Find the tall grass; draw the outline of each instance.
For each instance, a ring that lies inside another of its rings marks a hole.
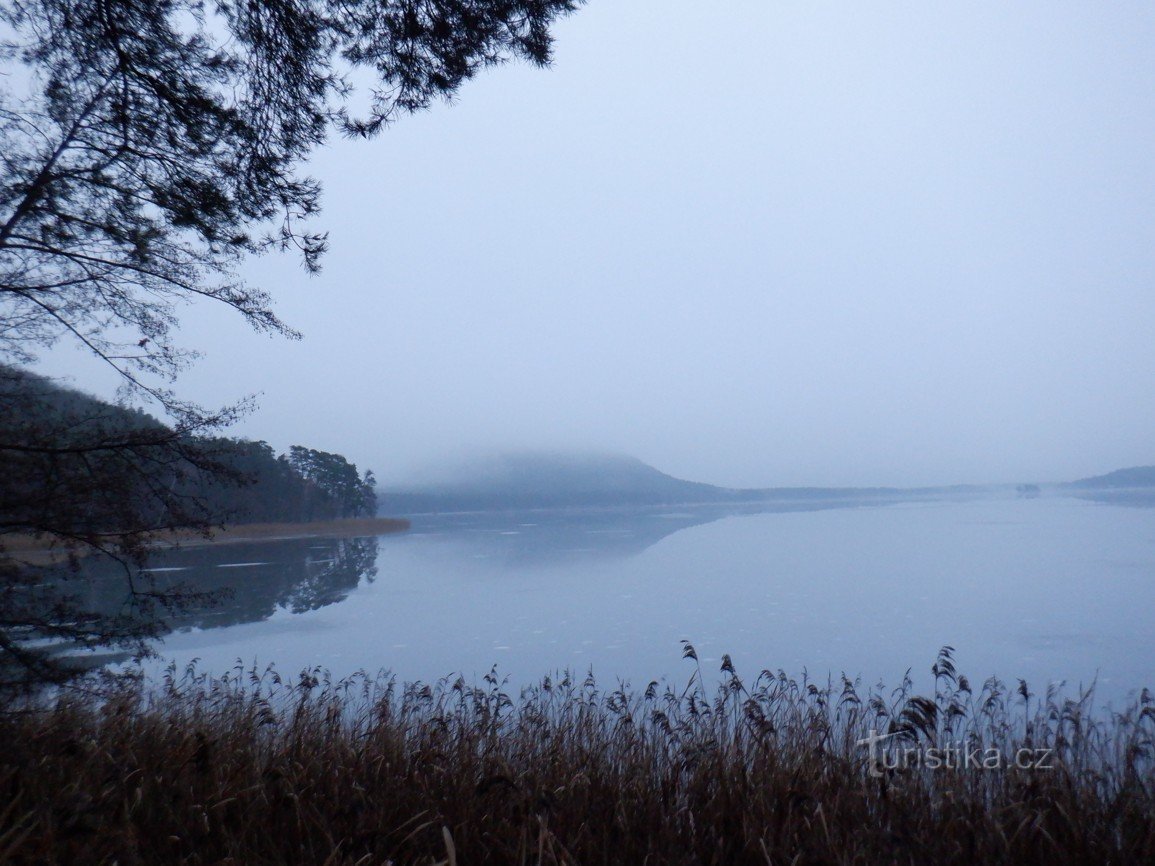
[[[219,678],[170,669],[162,685],[126,682],[100,701],[72,698],[0,717],[0,861],[12,863],[506,864],[1079,863],[1155,863],[1155,705],[1147,691],[1124,713],[1092,713],[1087,696],[1038,695],[991,680],[975,688],[957,673],[947,647],[935,662],[935,693],[917,696],[907,680],[891,692],[850,681],[813,682],[770,670],[745,683],[724,658],[721,685],[709,695],[699,670],[684,689],[652,684],[644,691],[600,687],[592,676],[548,678],[514,695],[494,672],[477,685],[457,679],[403,685],[386,676],[332,680],[316,669],[286,682],[273,670],[239,670]],[[906,748],[924,755],[950,744],[1012,756],[1023,748],[1042,756],[1049,768],[901,765],[894,759]],[[891,734],[874,758],[858,743],[873,731]]]

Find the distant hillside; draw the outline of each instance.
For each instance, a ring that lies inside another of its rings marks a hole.
[[[5,416],[0,423],[6,435],[13,427],[23,433],[37,432],[45,426],[83,423],[89,425],[102,425],[125,430],[159,430],[165,427],[159,420],[138,409],[112,404],[83,392],[63,386],[45,377],[14,366],[0,363],[0,409]],[[11,436],[15,441],[20,436]]]
[[[632,457],[602,454],[563,455],[551,453],[524,452],[504,455],[466,465],[447,481],[390,492],[379,492],[382,513],[421,513],[437,511],[476,511],[575,507],[645,505],[717,501],[735,497],[736,491],[674,478]]]
[[[612,454],[572,454],[541,452],[521,452],[473,462],[443,481],[379,492],[380,513],[407,514],[533,509],[650,506],[809,500],[898,498],[921,491],[902,491],[892,488],[802,488],[734,489],[680,479],[666,474],[634,457]]]
[[[1155,466],[1144,466],[1121,469],[1102,475],[1071,482],[1065,486],[1083,489],[1154,488],[1155,488]]]

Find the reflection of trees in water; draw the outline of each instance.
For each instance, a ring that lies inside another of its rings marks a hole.
[[[362,578],[370,581],[376,576],[377,538],[342,539],[299,539],[271,544],[226,545],[202,549],[191,564],[194,572],[172,572],[174,581],[191,582],[195,589],[215,592],[223,597],[217,604],[189,608],[177,616],[170,625],[175,629],[222,627],[265,620],[281,609],[302,613],[342,601],[358,586]]]
[[[335,549],[331,561],[327,563],[305,562],[305,578],[293,588],[289,596],[280,606],[287,607],[294,613],[302,613],[342,601],[358,586],[363,577],[369,583],[375,579],[377,572],[376,562],[378,551],[377,538],[332,539]]]
[[[161,552],[150,559],[149,570],[157,590],[170,592],[186,601],[179,608],[155,614],[163,621],[162,631],[222,627],[266,620],[279,610],[301,613],[341,602],[364,580],[372,581],[376,575],[377,538],[315,538],[221,544]],[[123,611],[126,603],[123,571],[113,564],[91,562],[79,578],[58,574],[56,580],[75,584],[77,602],[87,611],[107,615]]]

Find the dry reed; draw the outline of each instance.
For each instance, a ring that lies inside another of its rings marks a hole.
[[[908,680],[891,693],[848,680],[818,683],[767,670],[745,684],[724,659],[721,683],[709,697],[699,671],[684,690],[653,684],[643,692],[601,689],[593,679],[562,675],[512,695],[495,673],[476,686],[459,679],[401,685],[386,675],[333,681],[317,669],[286,682],[274,671],[237,670],[220,678],[171,668],[160,685],[126,681],[100,699],[67,697],[0,717],[0,861],[15,864],[152,863],[321,864],[936,864],[941,863],[1122,864],[1155,863],[1155,705],[1147,691],[1124,713],[1092,713],[1088,696],[1038,695],[991,680],[976,689],[958,675],[947,647],[936,661],[934,695],[914,696]],[[1049,768],[889,766],[900,749],[930,750],[950,745],[1047,755]],[[875,762],[859,742],[873,730],[890,735]]]

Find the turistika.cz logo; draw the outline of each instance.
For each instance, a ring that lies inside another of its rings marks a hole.
[[[900,746],[889,741],[900,735],[901,731],[883,734],[871,728],[867,737],[857,741],[857,745],[868,747],[869,761],[868,773],[875,778],[884,776],[887,772],[922,768],[932,770],[996,770],[1014,768],[1025,770],[1049,770],[1053,768],[1053,749],[1023,747],[1006,754],[999,748],[977,746],[969,747],[954,744],[941,747],[910,745]]]

